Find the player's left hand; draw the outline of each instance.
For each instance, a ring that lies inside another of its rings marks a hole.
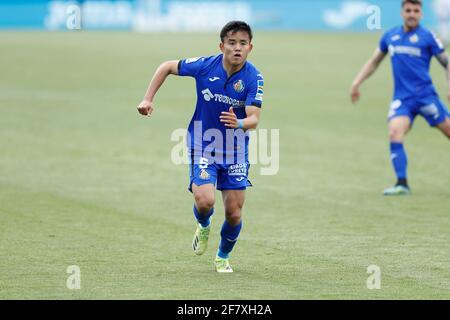
[[[137,108],[138,112],[142,115],[146,116],[150,116],[153,110],[153,103],[147,100],[143,100],[139,105]]]
[[[350,91],[350,96],[353,104],[357,103],[359,101],[360,97],[360,92],[358,86],[354,85],[352,85]]]
[[[229,128],[233,128],[235,129],[239,127],[237,117],[233,110],[233,107],[230,107],[229,112],[222,112],[221,111],[220,122],[224,123],[225,126]]]

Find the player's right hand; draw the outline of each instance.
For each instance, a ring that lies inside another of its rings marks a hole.
[[[360,98],[360,94],[358,86],[356,86],[352,85],[350,92],[350,96],[351,96],[352,103],[356,103],[359,99]]]
[[[143,100],[139,105],[137,108],[139,113],[142,115],[146,116],[150,116],[153,110],[153,103],[147,100]]]

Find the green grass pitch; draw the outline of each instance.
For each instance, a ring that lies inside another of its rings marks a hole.
[[[255,186],[248,191],[244,213],[244,228],[231,260],[235,274],[216,275],[212,264],[218,242],[223,215],[222,201],[218,192],[210,246],[203,257],[193,256],[191,242],[195,226],[192,211],[192,197],[187,191],[188,167],[170,162],[170,133],[177,128],[186,128],[194,109],[195,93],[193,79],[171,77],[157,95],[155,111],[151,119],[139,116],[136,109],[158,64],[165,60],[213,54],[218,51],[218,36],[213,34],[62,33],[27,33],[1,32],[0,37],[0,286],[0,299],[450,299],[450,198],[449,177],[450,150],[447,139],[419,118],[406,143],[413,196],[402,198],[384,198],[380,192],[395,181],[389,161],[386,120],[392,87],[389,61],[385,61],[375,76],[362,86],[362,100],[355,107],[349,102],[348,91],[352,78],[377,46],[379,34],[256,33],[251,59],[265,75],[265,98],[260,128],[280,128],[280,170],[276,176],[260,176],[258,165],[252,166],[251,179]],[[373,264],[381,267],[381,290],[367,290],[367,267]],[[66,286],[68,265],[78,265],[81,270],[81,290],[69,290]],[[445,74],[434,61],[432,71],[438,91],[445,98]]]

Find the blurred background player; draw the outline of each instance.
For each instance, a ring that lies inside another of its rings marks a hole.
[[[229,256],[238,238],[242,226],[241,211],[244,204],[246,187],[251,185],[248,180],[248,150],[249,136],[243,131],[256,128],[259,122],[263,93],[263,76],[246,58],[252,49],[252,30],[247,23],[240,21],[232,21],[225,25],[220,34],[221,39],[220,48],[222,54],[214,56],[164,62],[155,72],[144,99],[137,108],[142,115],[151,115],[153,108],[153,100],[156,93],[169,74],[194,77],[197,85],[197,103],[195,112],[189,125],[187,142],[191,161],[189,190],[193,193],[195,200],[193,211],[198,224],[192,244],[195,255],[202,255],[206,249],[210,231],[210,217],[214,214],[215,194],[215,186],[221,191],[225,210],[225,219],[221,231],[221,239],[215,260],[216,272],[233,272],[229,262]],[[212,141],[210,135],[214,135],[214,147],[211,148]]]
[[[403,26],[395,27],[384,34],[377,49],[372,57],[365,65],[352,83],[350,95],[353,103],[358,102],[360,95],[359,88],[362,83],[373,74],[389,51],[391,58],[395,86],[393,100],[388,117],[391,159],[397,178],[396,185],[384,191],[384,195],[406,195],[411,193],[407,179],[407,156],[403,144],[406,135],[411,128],[414,120],[417,115],[424,117],[430,126],[437,128],[450,139],[450,120],[448,110],[440,100],[433,85],[429,72],[431,58],[435,56],[440,63],[446,70],[448,82],[448,89],[447,96],[450,101],[450,71],[448,58],[444,51],[443,45],[431,32],[420,25],[420,21],[423,16],[422,9],[422,2],[418,0],[402,0],[402,15],[404,22]]]
[[[444,42],[447,47],[450,41],[450,0],[434,0],[433,2],[433,6],[435,13],[437,16],[439,20],[439,33],[441,38]]]

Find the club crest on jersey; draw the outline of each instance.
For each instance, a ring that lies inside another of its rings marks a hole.
[[[208,180],[210,178],[210,174],[204,169],[202,169],[200,175],[199,174],[200,179],[204,180]]]
[[[409,38],[411,39],[409,39],[411,43],[417,43],[419,40],[419,38],[417,34],[414,34],[414,35]]]
[[[238,81],[234,82],[233,87],[236,92],[239,93],[243,92],[245,88],[244,82],[241,80],[236,80]]]

